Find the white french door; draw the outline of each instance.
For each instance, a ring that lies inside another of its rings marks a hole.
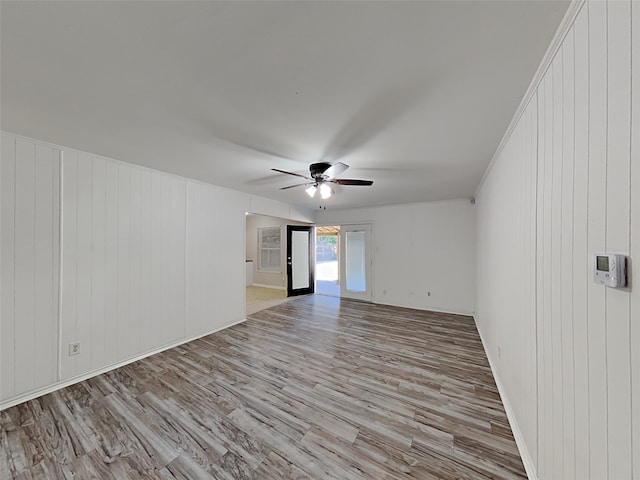
[[[372,300],[372,292],[371,271],[372,267],[371,256],[371,241],[372,231],[371,224],[364,224],[360,225],[341,225],[340,230],[340,257],[341,297],[370,301]]]

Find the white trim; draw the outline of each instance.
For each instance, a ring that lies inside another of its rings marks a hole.
[[[253,284],[249,286],[252,286],[266,288],[281,290],[287,290],[287,288],[282,286],[266,285],[268,284],[253,283]]]
[[[61,382],[56,382],[55,384],[29,392],[0,403],[0,411],[58,390],[110,371],[132,363],[156,354],[203,337],[242,323],[246,321],[246,318],[243,319],[205,333],[199,334],[189,338],[183,339],[173,342],[126,360],[101,368]]]
[[[496,150],[483,175],[475,191],[474,198],[478,197],[482,187],[498,158],[501,154],[529,103],[534,96],[539,85],[547,70],[551,64],[581,9],[587,0],[572,0],[558,28],[522,100]]]
[[[490,354],[474,314],[473,317],[479,335],[487,358],[499,393],[517,446],[528,478],[530,480],[538,480],[535,462],[528,449],[524,438],[517,422],[516,417],[505,390],[495,369]]]

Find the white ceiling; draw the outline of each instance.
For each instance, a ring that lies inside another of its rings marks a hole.
[[[307,174],[307,164],[318,161],[342,161],[352,166],[342,177],[375,180],[373,187],[339,187],[336,195],[323,204],[335,208],[471,197],[569,4],[561,1],[323,2],[1,2],[1,129],[294,204],[318,207],[300,188],[280,192],[277,188],[297,183],[296,178],[271,172],[272,167]]]

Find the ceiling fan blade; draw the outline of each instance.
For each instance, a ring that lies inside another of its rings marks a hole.
[[[278,169],[273,168],[270,170],[275,171],[281,173],[295,176],[303,178],[309,180],[314,180],[309,177],[296,173],[286,171]]]
[[[334,178],[341,174],[349,168],[349,165],[341,162],[336,162],[324,171],[321,174],[329,178]]]
[[[314,185],[315,182],[311,182],[309,183],[305,183],[292,185],[285,187],[280,188],[279,190],[284,190],[297,187],[310,185]]]
[[[336,183],[340,185],[359,186],[369,186],[373,185],[373,181],[369,180],[347,179],[332,179],[331,182]]]

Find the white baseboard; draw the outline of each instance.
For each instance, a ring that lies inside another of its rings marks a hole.
[[[458,315],[467,316],[473,316],[475,312],[457,311],[449,310],[430,307],[420,307],[389,302],[381,302],[377,299],[373,298],[372,303],[383,305],[412,309],[424,311],[429,311],[439,313]]]
[[[281,290],[285,290],[286,292],[287,288],[286,287],[270,285],[265,284],[253,283],[253,284],[249,286],[252,286],[266,288]]]
[[[66,387],[83,381],[93,377],[121,367],[140,360],[175,347],[181,345],[241,323],[245,322],[246,318],[207,332],[173,342],[120,362],[89,372],[73,378],[69,379],[35,390],[17,396],[0,403],[0,411]]]
[[[479,335],[495,381],[513,434],[522,460],[525,468],[528,480],[538,480],[536,466],[534,460],[529,451],[515,416],[515,414],[495,368],[492,359],[477,322],[474,314],[473,317]]]

